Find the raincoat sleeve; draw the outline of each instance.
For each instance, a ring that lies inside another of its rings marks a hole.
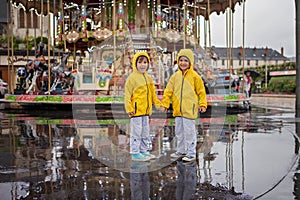
[[[199,107],[203,107],[207,108],[207,103],[206,92],[204,84],[202,78],[199,76],[197,76],[195,86],[195,90],[197,97],[198,95],[199,101]]]
[[[127,113],[134,112],[135,110],[132,103],[133,88],[133,84],[130,78],[128,76],[128,78],[125,84],[125,88],[124,103],[125,108],[126,112]]]
[[[172,97],[174,91],[173,90],[175,80],[175,76],[173,74],[169,80],[169,81],[164,91],[162,102],[162,104],[161,105],[166,108],[169,108],[170,106],[171,97]]]
[[[152,80],[151,89],[152,97],[152,101],[155,106],[156,109],[158,110],[161,106],[161,102],[158,98],[156,92],[156,88],[154,83]]]

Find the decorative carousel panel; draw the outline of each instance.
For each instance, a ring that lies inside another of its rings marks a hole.
[[[177,31],[173,30],[170,30],[170,29],[166,31],[165,34],[166,39],[170,42],[175,43],[182,39],[182,35]]]
[[[99,40],[103,40],[111,36],[112,35],[112,31],[106,28],[99,28],[95,31],[94,31],[93,35],[95,39],[101,41]]]
[[[76,31],[70,31],[66,36],[66,38],[69,43],[73,43],[77,42],[80,37],[80,34]]]

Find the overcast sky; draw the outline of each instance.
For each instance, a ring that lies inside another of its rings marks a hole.
[[[282,46],[284,49],[284,55],[288,57],[294,57],[296,53],[295,52],[295,6],[294,0],[246,0],[245,9],[246,13],[245,22],[246,23],[245,30],[245,47],[251,47],[264,48],[266,47],[271,48],[280,52]],[[213,46],[220,47],[226,47],[226,18],[225,14],[218,15],[215,13],[211,15],[211,41]],[[242,12],[243,10],[242,5],[237,4],[235,8],[234,21],[234,47],[242,46]]]

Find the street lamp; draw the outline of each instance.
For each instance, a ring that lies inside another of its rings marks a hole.
[[[268,82],[267,84],[268,80],[268,67],[267,63],[268,55],[268,47],[266,47],[265,54],[265,88],[269,87],[268,86]]]

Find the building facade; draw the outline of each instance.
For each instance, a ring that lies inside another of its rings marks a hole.
[[[277,51],[267,47],[265,48],[244,48],[240,47],[232,48],[232,52],[228,48],[222,47],[212,47],[214,55],[214,65],[219,68],[223,69],[227,69],[232,66],[233,69],[237,69],[246,68],[254,68],[265,65],[279,65],[290,61],[288,58],[284,56],[284,50],[282,47],[280,53]],[[245,53],[245,56],[243,56],[243,49]],[[230,64],[230,60],[232,60],[232,64]]]

